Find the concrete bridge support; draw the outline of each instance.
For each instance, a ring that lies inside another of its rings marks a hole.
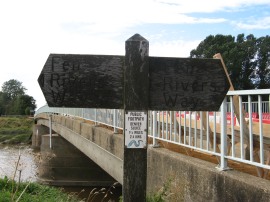
[[[34,125],[33,128],[32,143],[32,147],[33,149],[37,149],[39,150],[41,145],[41,141],[42,135],[48,134],[49,132],[49,128],[43,125]]]
[[[49,129],[44,126],[37,125],[34,127],[38,128],[38,134],[33,134],[33,144],[36,149],[40,146],[40,159],[38,169],[38,181],[43,184],[47,184],[57,186],[110,186],[116,181],[103,170],[84,154],[66,140],[57,134],[52,134],[52,146],[50,149],[50,134],[43,134]]]

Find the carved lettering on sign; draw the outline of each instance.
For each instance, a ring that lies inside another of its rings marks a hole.
[[[56,107],[78,107],[78,105],[81,107],[114,108],[122,108],[123,104],[122,92],[123,90],[123,56],[106,56],[84,55],[73,55],[51,54],[44,66],[44,68],[38,80],[49,106]]]
[[[150,109],[157,109],[159,108],[171,110],[197,110],[210,108],[212,109],[217,100],[221,103],[224,95],[228,89],[228,83],[219,65],[220,65],[217,60],[201,60],[174,58],[150,58],[150,68],[149,72],[150,76],[150,99],[149,101]],[[218,110],[217,106],[215,110]]]
[[[132,88],[128,88],[129,92],[133,97],[127,102],[131,101],[133,98],[146,100],[146,104],[142,107],[151,110],[205,110],[218,110],[229,88],[229,84],[220,60],[214,59],[175,58],[149,57],[149,74],[149,82],[147,81],[145,85],[150,87],[145,88],[150,96],[145,99],[144,81],[147,77],[141,77],[141,73],[134,76],[132,82],[140,83],[140,85],[133,85],[137,92],[133,94]],[[54,107],[77,107],[104,108],[123,108],[124,68],[124,56],[82,55],[51,54],[48,58],[40,75],[38,80],[49,106]]]

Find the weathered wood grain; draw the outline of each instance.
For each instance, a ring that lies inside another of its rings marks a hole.
[[[226,75],[219,59],[205,59],[183,58],[182,58],[149,57],[149,74],[150,78],[149,99],[149,105],[148,109],[153,110],[163,110],[208,111],[217,111],[219,108],[230,86]]]
[[[136,34],[126,41],[125,73],[125,90],[124,103],[125,117],[128,110],[144,110],[147,115],[148,101],[148,95],[149,91],[148,87],[148,78],[149,66],[148,59],[149,42],[138,34]],[[123,168],[124,172],[123,187],[123,201],[128,202],[138,201],[142,202],[146,201],[146,190],[147,168],[147,142],[146,144],[146,148],[130,148],[124,147],[124,161]],[[124,137],[126,141],[127,135],[126,130],[124,129],[125,133]],[[144,119],[146,127],[148,121]],[[147,130],[145,140],[147,141]]]
[[[42,90],[47,102],[50,107],[75,107],[79,108],[83,107],[94,108],[123,108],[123,85],[124,77],[123,73],[124,63],[124,56],[94,55],[50,54],[38,79],[39,84]]]
[[[173,58],[157,57],[150,57],[142,63],[138,65],[142,60],[142,55],[126,56],[86,55],[78,55],[50,54],[38,79],[39,83],[47,102],[50,107],[77,107],[100,108],[124,108],[123,100],[124,98],[124,81],[126,86],[125,108],[128,110],[137,108],[136,110],[181,110],[204,111],[217,111],[219,108],[230,86],[220,60],[216,59]],[[135,66],[139,69],[131,68],[126,68],[125,79],[124,78],[124,67]],[[145,72],[144,66],[149,66],[149,72]],[[141,51],[145,51],[141,43]],[[149,84],[149,95],[147,93]]]

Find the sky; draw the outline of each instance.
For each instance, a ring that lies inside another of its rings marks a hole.
[[[69,54],[125,55],[125,41],[135,34],[138,33],[149,41],[149,56],[176,57],[188,57],[191,50],[196,48],[207,36],[219,34],[236,36],[243,33],[247,35],[252,34],[256,37],[270,35],[270,0],[142,0],[10,0],[6,1],[2,0],[0,6],[0,87],[6,81],[13,79],[20,81],[27,90],[26,94],[34,97],[38,108],[46,104],[45,99],[37,81],[39,75],[50,53]]]

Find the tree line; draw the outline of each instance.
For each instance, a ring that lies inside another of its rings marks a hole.
[[[245,36],[244,34],[240,34],[235,37],[231,35],[223,35],[219,34],[214,36],[212,35],[207,36],[196,48],[190,52],[190,58],[212,58],[216,53],[220,53],[222,56],[227,69],[234,87],[236,90],[259,89],[265,89],[270,87],[270,36],[265,36],[257,38],[252,34]]]
[[[23,83],[19,81],[14,79],[11,79],[11,80],[4,82],[2,86],[2,90],[0,92],[0,116],[3,115],[28,115],[36,109],[36,103],[35,99],[31,96],[26,94],[26,90],[28,90],[21,84]]]

